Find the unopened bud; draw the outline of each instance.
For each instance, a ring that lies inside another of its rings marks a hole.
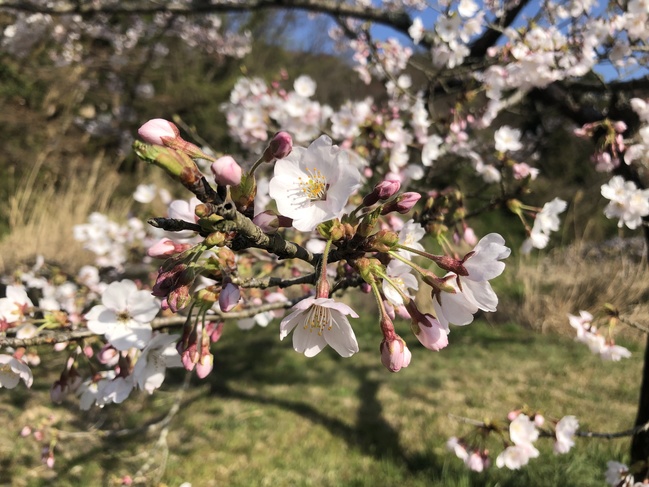
[[[199,360],[196,364],[196,372],[197,376],[201,379],[206,378],[213,369],[213,355],[210,353],[201,356]]]
[[[217,232],[210,233],[205,239],[205,244],[210,247],[218,246],[219,248],[225,244],[227,236],[222,232]]]
[[[152,119],[143,124],[138,130],[138,134],[142,140],[150,144],[159,145],[165,145],[165,140],[172,140],[179,137],[180,133],[176,125],[164,119]]]
[[[219,299],[219,306],[223,312],[228,312],[232,310],[238,303],[240,298],[240,291],[239,287],[229,281],[223,288],[220,294]]]
[[[366,247],[368,251],[376,251],[385,253],[394,248],[399,242],[399,237],[397,233],[389,230],[381,230],[370,237],[367,241]]]
[[[191,247],[191,245],[186,243],[176,243],[171,240],[167,238],[164,238],[159,241],[150,247],[147,251],[148,256],[157,258],[168,257],[175,254],[183,252]]]
[[[421,198],[421,194],[413,192],[407,192],[402,194],[394,201],[384,206],[383,210],[381,214],[385,215],[394,211],[395,211],[401,214],[405,214],[411,210],[419,200]]]
[[[241,183],[242,175],[242,170],[238,163],[230,156],[224,156],[217,159],[211,166],[211,170],[214,176],[215,182],[220,185],[226,186],[224,185],[236,186]]]
[[[291,135],[284,131],[280,131],[274,135],[270,142],[268,147],[264,153],[264,161],[269,162],[275,159],[282,159],[288,156],[291,152],[293,147],[293,143]]]
[[[376,185],[371,193],[366,196],[363,200],[363,206],[370,206],[380,201],[384,201],[395,195],[399,191],[401,183],[397,180],[384,180]]]
[[[381,359],[382,364],[389,370],[392,372],[398,372],[400,369],[408,366],[411,360],[411,353],[407,347],[404,340],[397,335],[395,339],[389,341],[384,339],[380,345]]]

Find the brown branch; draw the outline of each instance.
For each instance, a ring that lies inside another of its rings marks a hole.
[[[486,30],[481,37],[472,43],[470,50],[469,58],[474,59],[483,58],[489,48],[496,44],[498,40],[502,35],[504,28],[509,27],[513,22],[521,11],[529,2],[529,0],[521,0],[515,7],[507,11],[503,17],[496,19],[495,24],[498,24],[498,28],[491,28]]]
[[[10,347],[14,348],[23,347],[29,347],[43,345],[50,345],[72,341],[77,341],[89,338],[102,336],[86,328],[81,328],[76,330],[67,330],[45,331],[34,337],[21,339],[13,337],[0,337],[0,347]],[[283,302],[265,304],[251,308],[226,313],[215,310],[211,310],[205,317],[205,321],[220,321],[228,319],[239,319],[252,317],[263,312],[289,308],[309,295],[304,296]],[[151,324],[153,330],[157,330],[182,326],[187,321],[188,317],[183,315],[177,315],[175,316],[155,318]]]
[[[312,273],[290,279],[286,279],[279,277],[273,277],[269,276],[260,278],[232,278],[232,282],[243,288],[252,288],[265,289],[272,287],[286,288],[294,285],[305,284],[314,284],[316,281],[316,273]]]
[[[144,0],[114,3],[109,5],[93,2],[61,1],[57,2],[29,1],[12,1],[0,0],[0,9],[8,9],[22,12],[39,13],[57,16],[74,14],[86,17],[100,13],[118,15],[169,13],[179,15],[202,15],[212,13],[241,12],[271,9],[300,10],[322,13],[332,16],[340,16],[375,22],[388,26],[406,34],[412,23],[410,16],[405,11],[391,11],[379,8],[347,4],[332,0],[266,0],[222,1],[218,3],[170,2]]]

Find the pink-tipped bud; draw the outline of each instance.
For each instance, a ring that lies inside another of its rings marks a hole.
[[[152,119],[141,126],[138,131],[139,136],[147,143],[157,145],[165,145],[164,142],[165,139],[171,140],[177,138],[180,133],[175,124],[163,119]]]
[[[619,134],[623,133],[627,130],[627,126],[625,122],[621,121],[617,121],[613,122],[613,127],[615,131]]]
[[[269,152],[273,159],[283,159],[291,153],[293,147],[293,143],[291,135],[283,131],[279,131],[281,132],[276,133],[270,142],[268,148]]]
[[[214,176],[215,182],[220,185],[238,186],[241,182],[242,176],[242,169],[234,159],[230,156],[224,156],[217,159],[211,166],[211,170]]]
[[[232,283],[227,283],[223,288],[219,296],[219,306],[223,312],[228,312],[232,310],[238,303],[240,298],[240,291],[239,287]]]
[[[192,371],[199,359],[197,347],[195,343],[194,343],[181,352],[181,361],[184,368],[188,371]]]
[[[395,211],[401,214],[404,214],[410,211],[419,200],[421,198],[421,194],[413,192],[407,192],[400,195],[397,199],[390,203],[386,204],[382,211],[381,215],[385,215],[394,211]]]
[[[196,372],[197,376],[201,379],[205,378],[213,369],[213,355],[210,353],[201,356],[199,361],[196,365]]]
[[[396,211],[401,214],[404,214],[411,210],[421,197],[421,194],[413,192],[408,192],[402,194],[397,200],[397,207]]]
[[[399,191],[401,183],[398,180],[386,179],[375,186],[372,192],[363,199],[364,206],[370,206],[380,201],[384,201],[395,195]]]
[[[538,413],[534,415],[534,424],[539,428],[543,426],[545,422],[545,417]]]
[[[268,210],[263,212],[256,215],[252,220],[255,224],[261,228],[263,232],[269,234],[275,234],[280,226],[279,218],[277,214],[270,210]]]
[[[520,410],[512,410],[514,411],[510,411],[507,415],[507,419],[510,421],[513,421],[520,414]]]
[[[380,347],[382,364],[389,370],[392,372],[398,372],[400,369],[408,366],[411,360],[411,353],[407,347],[404,340],[397,336],[396,338],[390,341],[383,340]]]
[[[208,322],[205,327],[206,331],[209,335],[210,341],[213,343],[217,342],[221,337],[223,332],[224,326],[224,322],[218,323],[212,322]]]
[[[20,434],[21,437],[26,437],[30,435],[32,432],[31,428],[29,426],[25,426],[21,429]]]
[[[173,241],[167,238],[163,238],[153,245],[147,250],[147,255],[151,257],[167,257],[173,255],[175,252],[175,246]]]

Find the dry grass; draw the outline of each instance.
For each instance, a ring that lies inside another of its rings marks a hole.
[[[91,211],[98,211],[109,214],[126,215],[131,202],[114,198],[114,192],[120,181],[120,177],[113,164],[107,164],[101,153],[91,163],[88,171],[81,177],[68,171],[51,180],[39,182],[38,172],[43,170],[47,156],[42,154],[8,201],[8,213],[10,225],[10,232],[0,243],[0,273],[6,273],[20,264],[34,260],[40,254],[48,262],[63,266],[67,271],[74,271],[83,265],[91,262],[92,255],[84,251],[81,244],[75,241],[72,236],[73,226],[84,222]],[[69,168],[79,167],[79,160],[68,163]]]
[[[567,313],[576,314],[580,310],[598,311],[607,302],[619,309],[622,315],[649,326],[649,269],[646,262],[619,245],[609,250],[601,246],[589,246],[582,241],[567,247],[559,248],[538,259],[520,259],[516,271],[510,273],[510,279],[517,283],[522,292],[518,306],[510,306],[513,315],[510,319],[543,332],[552,331],[567,334],[574,333],[567,321]]]

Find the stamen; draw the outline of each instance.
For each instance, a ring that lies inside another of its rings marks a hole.
[[[329,308],[321,307],[323,306],[314,305],[310,309],[303,329],[311,331],[317,330],[318,334],[321,335],[324,330],[330,330],[332,327],[332,322]]]
[[[309,177],[305,182],[302,178],[298,178],[298,183],[301,193],[311,201],[326,201],[327,193],[330,186],[324,176],[319,169],[315,168],[311,169],[307,168],[306,171]]]

